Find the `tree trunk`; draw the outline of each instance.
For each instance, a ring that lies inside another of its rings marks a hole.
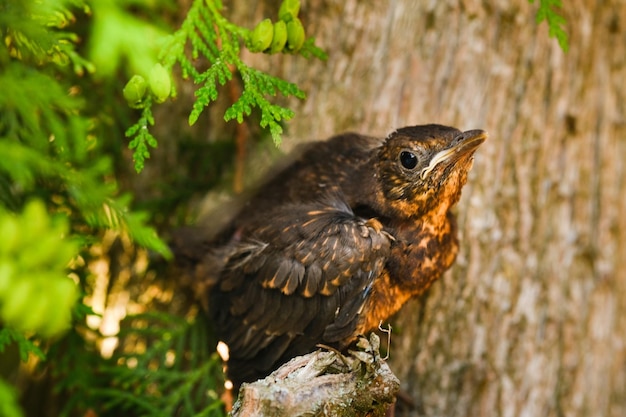
[[[626,190],[624,163],[626,159],[626,3],[620,0],[563,2],[571,48],[565,54],[548,35],[547,25],[534,22],[537,5],[524,0],[408,1],[304,0],[301,13],[308,35],[313,33],[329,55],[327,63],[288,56],[249,55],[245,60],[299,84],[308,92],[307,100],[296,105],[296,117],[289,124],[284,146],[288,148],[300,140],[320,139],[347,130],[383,136],[399,126],[436,122],[464,129],[481,128],[488,130],[491,138],[478,150],[475,164],[458,209],[462,247],[455,266],[424,298],[405,307],[392,323],[398,331],[392,337],[391,366],[416,406],[410,415],[446,416],[626,416]],[[235,0],[227,13],[237,22],[251,27],[263,17],[276,17],[278,1],[251,8],[249,0]]]

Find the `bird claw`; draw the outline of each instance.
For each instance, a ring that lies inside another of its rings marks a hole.
[[[386,329],[382,327],[382,321],[383,323],[382,319],[379,323],[378,328],[380,331],[387,334],[387,355],[383,358],[381,359],[386,360],[389,358],[390,352],[390,346],[391,338],[392,328],[391,324],[388,323]]]

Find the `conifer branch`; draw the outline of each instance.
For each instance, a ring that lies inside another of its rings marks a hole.
[[[283,131],[282,122],[290,120],[295,114],[290,108],[272,102],[272,98],[279,94],[287,98],[292,97],[303,99],[307,95],[294,84],[250,67],[241,58],[241,49],[243,44],[254,52],[270,52],[268,46],[256,51],[253,40],[259,33],[258,29],[253,30],[235,25],[222,15],[222,3],[217,0],[194,0],[188,13],[179,30],[169,37],[161,51],[159,58],[166,70],[170,72],[175,65],[180,66],[183,79],[189,79],[199,86],[195,93],[196,98],[189,115],[188,121],[190,125],[195,124],[206,107],[217,100],[219,93],[218,86],[222,86],[233,80],[235,73],[239,74],[243,82],[241,95],[224,114],[225,121],[235,120],[241,124],[256,108],[261,112],[260,127],[269,129],[275,143],[279,145]],[[137,106],[143,109],[140,120],[127,130],[127,136],[131,138],[130,146],[134,151],[135,168],[139,172],[143,169],[145,161],[149,156],[149,147],[156,147],[156,140],[149,131],[150,118],[146,117],[149,112],[148,108],[154,103],[149,92]],[[326,54],[316,46],[314,38],[305,39],[302,31],[299,45],[291,47],[286,37],[281,50],[271,50],[272,53],[282,52],[302,55],[307,58],[327,59]],[[201,58],[207,59],[209,66],[203,73],[197,70],[194,62]],[[262,36],[271,40],[273,27],[271,23],[265,22],[265,32]],[[294,15],[288,18],[300,22]],[[131,98],[134,104],[137,98],[134,94]]]
[[[567,52],[569,48],[569,44],[568,35],[564,27],[567,22],[564,17],[559,14],[556,9],[562,8],[562,0],[539,0],[539,8],[536,15],[537,24],[546,21],[549,29],[549,36],[557,39],[562,51]],[[529,0],[532,4],[535,0]]]

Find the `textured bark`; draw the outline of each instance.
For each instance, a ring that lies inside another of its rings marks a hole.
[[[310,416],[384,416],[394,401],[399,387],[399,381],[389,368],[386,362],[381,359],[378,351],[379,339],[374,335],[371,340],[375,342],[373,347],[364,337],[360,342],[365,349],[351,352],[347,357],[336,351],[319,350],[303,356],[296,357],[279,368],[266,378],[242,386],[238,400],[231,413],[232,417],[265,416],[277,417]]]
[[[564,3],[572,49],[565,55],[543,25],[537,27],[534,18],[535,7],[525,0],[489,1],[395,1],[304,0],[301,15],[308,33],[313,33],[330,55],[327,63],[291,57],[248,56],[247,61],[300,84],[309,93],[306,101],[296,104],[296,118],[287,125],[286,149],[299,140],[320,139],[345,130],[382,135],[403,125],[437,122],[464,129],[481,128],[490,131],[491,139],[481,147],[458,209],[462,246],[456,266],[420,301],[407,306],[396,319],[397,334],[392,338],[391,365],[417,406],[412,415],[447,416],[626,416],[626,193],[624,162],[626,158],[626,2],[578,0]],[[241,23],[251,27],[262,17],[275,15],[278,5],[266,3],[251,9],[248,0],[234,0],[229,13]]]

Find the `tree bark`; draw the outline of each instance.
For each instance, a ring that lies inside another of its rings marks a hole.
[[[321,349],[303,356],[295,357],[265,378],[249,384],[243,384],[236,402],[231,413],[232,417],[253,417],[334,416],[367,417],[385,416],[394,402],[399,386],[399,382],[379,353],[380,339],[374,333],[369,340],[362,337],[359,341],[359,349],[344,355],[337,351]]]
[[[626,416],[626,194],[624,163],[626,159],[626,2],[617,0],[601,2],[578,0],[564,3],[571,48],[565,54],[548,35],[547,25],[534,22],[537,5],[524,0],[497,1],[410,1],[304,0],[301,13],[308,35],[313,33],[329,55],[327,63],[299,58],[250,54],[245,60],[301,85],[309,95],[305,101],[289,103],[296,108],[296,117],[288,123],[285,149],[302,140],[320,139],[348,129],[379,136],[406,125],[436,122],[464,129],[481,128],[490,131],[490,139],[477,152],[475,164],[458,209],[462,247],[455,266],[426,296],[404,308],[393,322],[395,329],[391,350],[391,367],[417,405],[408,415],[448,416]],[[263,17],[276,17],[278,1],[252,7],[247,0],[235,0],[227,13],[239,23],[251,27]]]

